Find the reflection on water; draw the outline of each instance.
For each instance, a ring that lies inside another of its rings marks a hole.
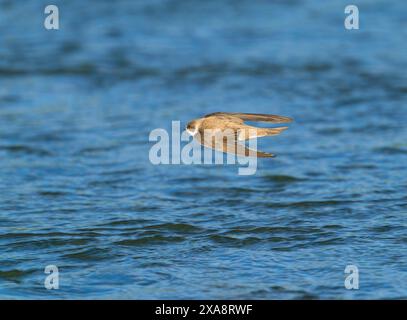
[[[37,1],[0,1],[0,228],[0,296],[4,298],[399,298],[407,298],[406,248],[407,188],[407,135],[406,24],[407,4],[370,1],[363,4],[361,30],[347,32],[343,27],[345,1],[257,1],[119,1],[114,3],[95,1],[55,1],[60,9],[60,31],[48,31],[43,28],[43,6]],[[148,159],[148,133],[155,128],[170,129],[172,120],[188,121],[214,111],[233,111],[283,114],[296,119],[284,135],[259,140],[259,149],[273,152],[279,157],[259,161],[256,176],[238,176],[235,166],[176,165],[152,166]],[[53,263],[60,267],[60,290],[48,291],[43,288],[44,267]],[[347,264],[357,264],[361,277],[359,291],[344,290],[344,269]]]

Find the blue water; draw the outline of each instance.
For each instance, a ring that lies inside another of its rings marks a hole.
[[[346,30],[343,24],[346,1],[153,0],[139,1],[53,1],[60,9],[60,31],[44,29],[44,1],[2,1],[0,10],[0,297],[15,299],[35,298],[198,299],[407,298],[407,3],[403,1],[356,1],[360,11],[360,30]],[[259,139],[259,149],[277,154],[276,159],[259,159],[256,175],[239,177],[236,165],[152,165],[149,160],[149,133],[156,128],[170,129],[172,120],[188,121],[214,111],[272,113],[293,117],[295,121],[283,135]],[[59,290],[44,289],[44,267],[55,264],[59,269]],[[359,267],[359,290],[347,290],[344,286],[346,265]]]

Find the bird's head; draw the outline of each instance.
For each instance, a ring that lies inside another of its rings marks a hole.
[[[194,120],[190,122],[189,122],[186,127],[186,131],[192,136],[193,136],[198,132],[198,128],[199,124],[198,121]]]

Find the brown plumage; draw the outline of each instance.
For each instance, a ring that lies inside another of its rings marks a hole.
[[[291,118],[282,116],[262,114],[242,113],[233,113],[217,112],[206,115],[202,118],[193,120],[188,123],[186,129],[198,142],[205,146],[222,152],[231,153],[241,156],[274,157],[272,154],[254,150],[248,148],[243,144],[237,142],[265,136],[278,135],[289,127],[267,128],[259,128],[254,126],[250,126],[244,123],[245,121],[278,123],[287,123],[292,121]]]

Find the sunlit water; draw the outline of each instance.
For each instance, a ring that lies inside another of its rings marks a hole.
[[[9,1],[0,2],[0,298],[86,298],[183,299],[187,298],[258,299],[305,298],[407,298],[407,77],[407,3],[403,1],[359,1],[360,30],[347,31],[343,26],[345,1],[117,1],[53,1],[60,9],[60,31],[46,31],[43,26],[43,1]],[[153,143],[148,141],[150,131],[156,128],[170,129],[172,120],[188,121],[214,111],[273,113],[292,117],[296,120],[282,136],[259,139],[259,149],[277,154],[276,159],[260,159],[255,176],[239,176],[235,165],[152,165],[147,156]],[[51,291],[44,289],[44,267],[57,264],[60,272],[60,289]],[[345,267],[350,264],[358,266],[360,275],[359,290],[344,289]]]

